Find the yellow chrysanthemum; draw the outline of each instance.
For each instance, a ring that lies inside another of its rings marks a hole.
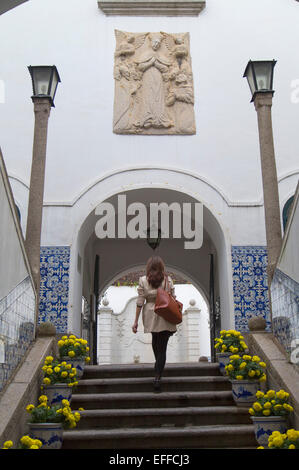
[[[287,429],[286,435],[287,433],[287,438],[291,441],[297,441],[295,440],[299,439],[299,431],[297,431],[293,429],[289,429],[288,431]]]
[[[26,408],[26,411],[29,413],[33,412],[31,411],[36,407],[32,404],[29,404]]]
[[[248,361],[249,361],[253,358],[249,355],[243,355],[243,360]]]
[[[3,449],[9,449],[13,447],[13,441],[9,440],[5,441],[3,445]]]
[[[261,411],[262,409],[262,405],[261,407],[260,403],[256,402],[254,402],[252,406],[255,411]]]
[[[32,439],[29,437],[31,436],[25,435],[20,439],[21,444],[29,446],[30,444],[31,446]]]
[[[285,398],[285,391],[283,390],[281,390],[276,394],[277,398],[278,398],[282,400]]]

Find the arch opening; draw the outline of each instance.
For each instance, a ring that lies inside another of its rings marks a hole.
[[[208,310],[213,312],[214,331],[224,328],[233,327],[232,296],[231,279],[230,247],[227,243],[225,234],[216,218],[205,204],[203,210],[203,244],[198,250],[184,249],[184,239],[175,237],[163,238],[155,252],[164,259],[167,269],[174,273],[178,273],[186,278],[200,294],[208,306]],[[104,290],[109,286],[120,276],[138,269],[144,269],[147,259],[152,255],[153,251],[144,239],[116,238],[99,239],[95,232],[95,226],[98,218],[93,210],[86,218],[79,231],[76,245],[75,258],[81,256],[81,272],[77,273],[77,297],[88,299],[90,328],[89,337],[92,346],[94,363],[97,359],[97,312],[99,301]],[[164,202],[170,205],[175,202],[180,204],[187,203],[202,202],[198,199],[183,192],[167,188],[150,188],[132,189],[116,193],[105,201],[117,207],[117,195],[126,195],[128,205],[132,203],[141,203],[148,207],[151,202]],[[217,301],[221,312],[215,320],[214,310],[211,306],[211,298]],[[71,325],[78,325],[80,316],[73,307]],[[214,260],[213,284],[211,287],[211,256]]]

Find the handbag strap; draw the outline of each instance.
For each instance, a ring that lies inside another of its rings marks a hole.
[[[166,290],[166,292],[170,293],[169,285],[168,276],[165,276],[164,279],[164,290]],[[166,287],[166,283],[167,285],[167,290]]]

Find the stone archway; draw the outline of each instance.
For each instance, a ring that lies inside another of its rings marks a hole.
[[[231,271],[230,248],[226,240],[225,234],[216,218],[204,204],[204,231],[203,244],[200,250],[183,250],[183,240],[172,239],[162,240],[157,252],[171,269],[183,273],[201,292],[207,301],[209,299],[210,267],[210,253],[215,256],[215,294],[220,300],[222,309],[221,314],[221,327],[233,327],[234,323],[233,317],[230,269]],[[93,210],[85,220],[81,227],[78,238],[79,245],[78,250],[82,259],[82,290],[77,292],[88,298],[94,297],[94,262],[95,256],[99,256],[99,283],[97,287],[97,293],[101,292],[121,272],[128,270],[137,265],[144,266],[152,251],[144,239],[139,240],[123,239],[109,239],[101,240],[97,239],[94,229],[97,219]],[[133,187],[119,193],[115,193],[103,202],[115,203],[118,194],[127,195],[129,202],[140,201],[147,205],[151,201],[165,201],[170,204],[174,201],[189,202],[202,201],[181,190],[170,188],[166,183],[164,187]],[[75,324],[75,318],[71,323]]]

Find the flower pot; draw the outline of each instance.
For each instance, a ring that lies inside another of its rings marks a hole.
[[[233,353],[229,353],[225,352],[223,353],[217,353],[217,359],[219,363],[220,371],[223,375],[227,375],[226,374],[225,366],[229,363],[230,359],[229,359],[232,354]]]
[[[71,358],[67,356],[65,356],[61,358],[61,361],[64,361],[68,363],[72,364],[72,367],[76,368],[77,372],[77,379],[81,378],[84,372],[85,361],[85,357],[77,357]]]
[[[256,399],[256,393],[260,387],[260,382],[257,380],[251,380],[231,380],[232,386],[232,391],[234,400],[237,406],[250,406]]]
[[[262,416],[264,417],[250,416],[253,422],[256,439],[259,444],[263,446],[267,446],[269,437],[274,431],[278,431],[282,434],[286,432],[287,428],[287,422],[285,416]]]
[[[65,383],[58,383],[56,384],[48,385],[44,385],[44,392],[45,394],[48,398],[48,402],[49,406],[54,405],[61,405],[62,400],[66,399],[66,400],[70,401],[72,397],[72,387]]]
[[[42,443],[42,449],[60,449],[62,445],[63,435],[63,428],[61,423],[29,423],[29,432],[31,437],[35,439],[39,439]]]

